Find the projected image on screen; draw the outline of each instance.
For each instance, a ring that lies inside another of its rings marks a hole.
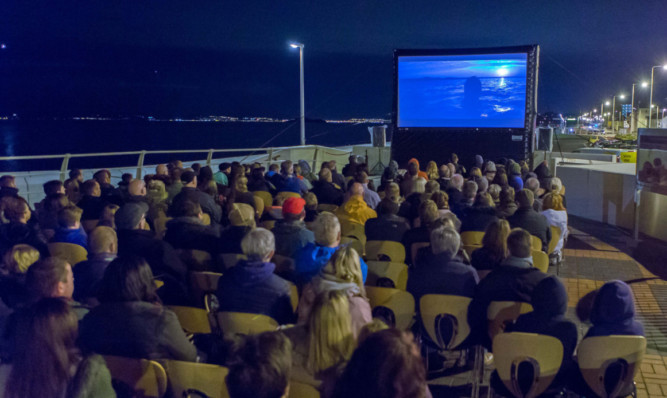
[[[398,127],[470,127],[493,128],[523,128],[525,119],[527,54],[523,53],[509,54],[459,55],[451,56],[402,56],[398,58]]]

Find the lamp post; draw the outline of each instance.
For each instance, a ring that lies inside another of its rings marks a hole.
[[[635,132],[636,130],[636,120],[634,104],[635,91],[635,87],[638,83],[633,83],[632,85],[632,89],[631,110],[631,132]],[[645,89],[648,85],[648,83],[646,82],[641,82],[641,87]]]
[[[616,95],[613,96],[612,105],[612,132],[614,132],[616,131],[615,124],[615,101]],[[624,99],[625,97],[622,93],[619,97],[620,99]]]
[[[603,133],[606,129],[605,123],[605,119],[604,116],[606,116],[608,115],[604,113],[604,108],[605,104],[607,106],[611,105],[609,101],[606,101],[602,103],[601,108],[602,110],[601,114],[603,117]]]
[[[667,64],[663,65],[657,65],[652,67],[651,72],[650,94],[650,98],[649,105],[652,106],[653,104],[652,100],[653,92],[654,76],[654,72],[655,68],[657,68],[661,67],[666,70],[667,70]],[[649,117],[648,128],[652,127],[651,126],[651,120],[652,114],[650,108],[649,110]]]
[[[304,71],[303,54],[304,44],[300,43],[291,43],[289,47],[295,48],[299,48],[300,72],[300,145],[303,146],[305,145],[305,106],[304,75]]]

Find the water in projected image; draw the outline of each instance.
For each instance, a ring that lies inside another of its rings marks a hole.
[[[526,84],[526,54],[486,54],[484,55],[450,56],[411,56],[399,58],[398,72],[398,127],[447,127],[524,128]]]

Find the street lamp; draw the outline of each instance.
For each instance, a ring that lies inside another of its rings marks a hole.
[[[632,86],[632,90],[631,111],[631,118],[630,131],[632,132],[636,131],[636,121],[634,105],[635,87],[638,84],[633,82]],[[642,88],[646,88],[649,84],[645,81],[640,83]]]
[[[616,131],[615,126],[615,101],[616,95],[613,96],[612,105],[612,132]],[[622,93],[619,97],[620,99],[624,99],[625,97]]]
[[[657,68],[661,67],[665,70],[667,70],[667,64],[663,64],[665,65],[657,65],[652,67],[651,72],[650,94],[650,97],[649,104],[653,105],[652,99],[653,93],[654,76],[654,72],[655,68]],[[651,126],[651,112],[649,109],[649,119],[648,128],[652,127]]]
[[[300,145],[303,146],[305,145],[305,105],[304,76],[304,71],[303,54],[304,44],[300,43],[290,43],[290,48],[299,48],[300,72]]]

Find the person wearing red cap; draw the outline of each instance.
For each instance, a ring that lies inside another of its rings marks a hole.
[[[315,240],[313,232],[307,229],[304,220],[306,214],[305,209],[305,200],[301,198],[289,197],[283,204],[282,211],[283,219],[277,222],[272,231],[275,237],[276,254],[294,258],[301,248],[305,247],[309,243],[314,243]]]

